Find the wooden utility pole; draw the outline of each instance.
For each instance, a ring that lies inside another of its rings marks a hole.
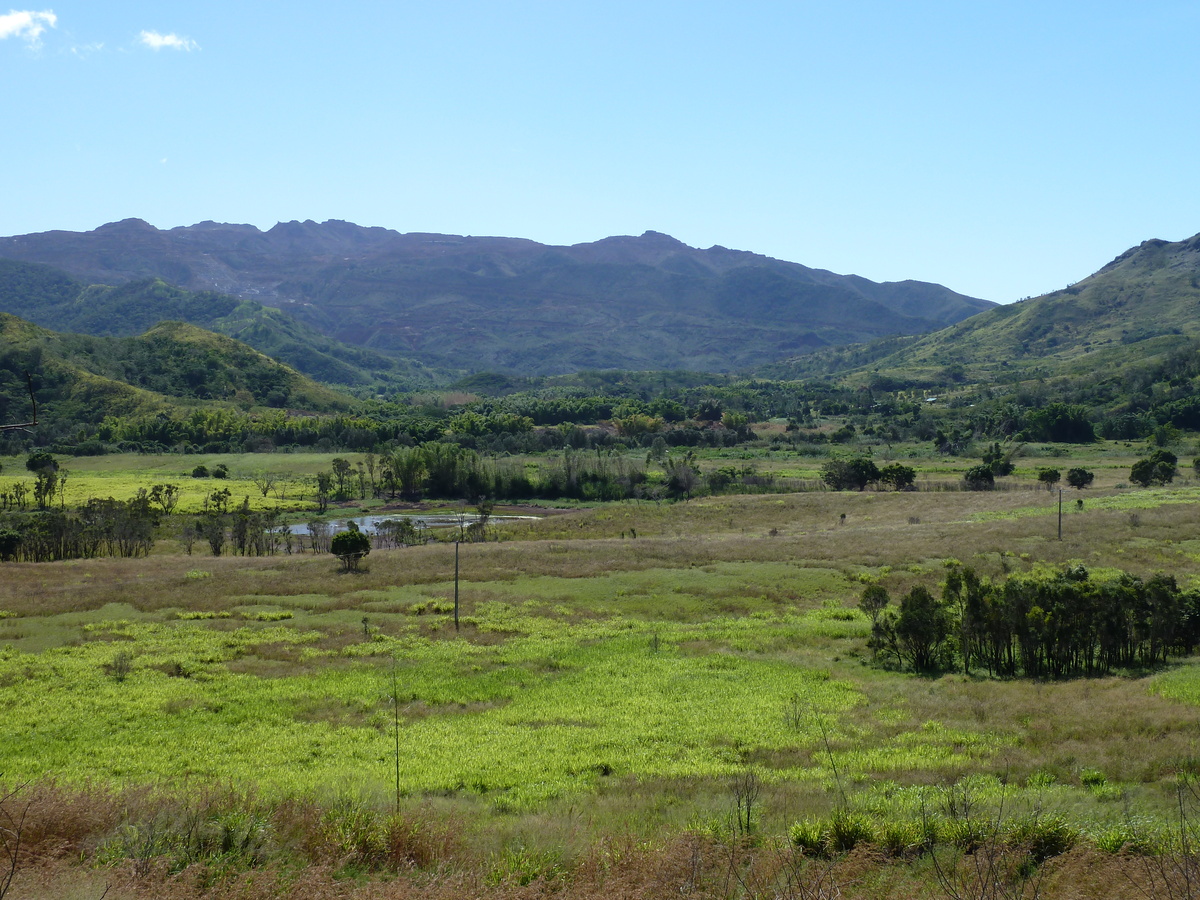
[[[1058,492],[1058,540],[1062,542],[1062,495],[1063,491],[1059,487]]]
[[[395,813],[399,816],[400,806],[400,727],[398,688],[397,658],[393,652],[392,683],[392,692],[394,719],[395,785]]]
[[[454,621],[456,633],[460,630],[459,622],[459,542],[455,541],[455,569],[454,592]]]

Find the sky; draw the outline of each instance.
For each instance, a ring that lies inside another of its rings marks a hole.
[[[1199,2],[1178,0],[1151,3],[1000,0],[886,0],[507,2],[385,2],[51,0],[0,12],[0,235],[92,228],[133,216],[164,229],[209,220],[269,227],[279,221],[340,219],[407,232],[514,236],[563,245],[655,229],[697,247],[720,245],[886,282],[918,278],[1001,304],[1063,288],[1146,239],[1182,240],[1200,231]]]

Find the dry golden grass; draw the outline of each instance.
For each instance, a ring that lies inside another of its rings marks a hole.
[[[479,900],[658,900],[679,895],[704,900],[797,900],[824,897],[851,900],[924,900],[950,896],[940,889],[927,860],[897,861],[863,847],[836,861],[807,860],[784,848],[686,835],[652,844],[615,835],[591,845],[577,858],[525,883],[521,877],[506,877],[493,860],[466,862],[436,833],[414,845],[400,840],[392,871],[347,877],[347,869],[336,861],[315,863],[302,867],[273,864],[247,873],[222,874],[205,865],[192,865],[174,874],[162,866],[139,867],[135,863],[93,871],[66,859],[45,861],[24,871],[14,886],[14,896],[27,900],[164,900],[311,900]],[[1023,895],[1048,900],[1128,900],[1189,895],[1166,891],[1159,870],[1145,859],[1078,848],[1044,863],[1034,875],[1038,892]],[[414,849],[418,856],[448,863],[429,867],[405,867]],[[964,884],[970,885],[972,866],[969,857],[957,867]],[[966,894],[970,896],[1010,896],[1006,894]]]

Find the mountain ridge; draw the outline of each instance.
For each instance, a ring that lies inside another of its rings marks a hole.
[[[890,335],[925,333],[995,306],[935,284],[913,281],[879,283],[717,245],[702,251],[655,230],[571,245],[548,245],[522,238],[403,232],[334,220],[279,223],[264,232],[253,226],[207,222],[161,230],[140,219],[125,219],[88,232],[55,232],[0,238],[0,257],[53,266],[78,277],[114,284],[156,277],[192,291],[217,291],[283,309],[332,339],[392,355],[408,355],[440,368],[557,374],[587,368],[739,370],[818,348]]]

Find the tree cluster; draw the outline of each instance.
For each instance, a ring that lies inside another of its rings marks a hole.
[[[965,672],[984,668],[990,675],[1058,678],[1085,675],[1102,675],[1121,668],[1153,666],[1193,652],[1200,643],[1200,590],[1181,590],[1172,576],[1158,574],[1145,581],[1128,574],[1106,579],[1093,579],[1083,566],[1070,567],[1051,577],[1036,575],[1014,576],[998,584],[978,577],[972,569],[954,566],[949,571],[939,600],[921,585],[913,588],[902,598],[896,611],[887,609],[889,598],[879,585],[866,589],[860,606],[873,620],[871,646],[880,656],[893,658],[921,673],[958,666]]]

